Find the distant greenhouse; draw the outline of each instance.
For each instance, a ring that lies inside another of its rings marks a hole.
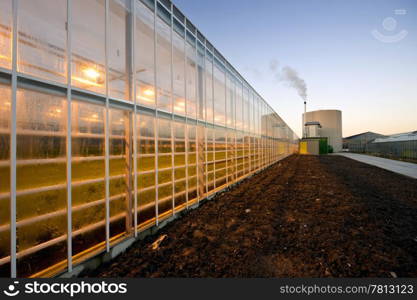
[[[384,136],[377,134],[371,133],[371,136],[368,132],[365,138],[361,138],[356,139],[356,144],[354,141],[356,136],[345,138],[344,142],[350,152],[367,153],[384,157],[396,159],[400,159],[412,161],[417,161],[417,131],[402,133],[388,136]]]

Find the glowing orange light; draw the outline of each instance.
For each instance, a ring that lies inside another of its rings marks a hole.
[[[183,107],[176,105],[174,107],[175,112],[176,111],[184,112],[182,111],[184,111],[184,107]]]
[[[147,89],[143,91],[144,95],[149,96],[154,96],[155,94],[153,90],[151,89]]]
[[[0,54],[0,59],[4,59],[10,61],[11,60],[10,57],[6,56]]]
[[[83,72],[85,76],[91,79],[96,80],[100,77],[100,73],[96,70],[92,68],[86,68],[88,69],[84,69]]]
[[[176,105],[183,107],[185,107],[185,101],[182,99],[177,99]]]

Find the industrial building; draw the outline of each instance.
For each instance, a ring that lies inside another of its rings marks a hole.
[[[347,151],[356,152],[366,152],[366,147],[376,139],[386,137],[385,135],[380,134],[368,131],[363,133],[358,134],[343,138],[343,149]]]
[[[308,138],[315,138],[320,137],[327,138],[328,144],[332,147],[334,152],[338,152],[342,151],[342,112],[339,110],[319,110],[315,111],[304,112],[302,119],[303,137]]]
[[[349,152],[364,153],[395,159],[407,160],[408,161],[417,162],[417,131],[413,131],[386,136],[372,133],[366,133],[350,137],[344,139],[344,142]]]
[[[164,220],[298,150],[298,137],[268,104],[189,20],[168,0],[39,0],[35,1],[1,0],[0,5],[0,277],[53,276],[71,270],[77,265],[100,253],[108,253],[115,245],[148,229],[156,227]],[[336,143],[335,136],[341,129],[340,125],[330,138]],[[327,126],[326,119],[320,120],[322,125]]]

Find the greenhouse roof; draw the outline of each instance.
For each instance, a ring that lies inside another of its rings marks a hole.
[[[382,138],[377,138],[373,143],[393,142],[408,141],[417,140],[417,131],[412,131],[414,132],[411,132],[396,134],[386,137]]]

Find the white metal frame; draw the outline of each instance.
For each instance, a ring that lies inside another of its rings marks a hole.
[[[138,103],[136,97],[135,42],[136,18],[137,0],[130,0],[131,17],[132,21],[128,26],[132,26],[131,35],[131,57],[127,57],[132,67],[129,79],[132,85],[130,101],[111,98],[109,94],[109,48],[110,44],[109,27],[109,0],[105,0],[105,52],[106,90],[105,95],[73,87],[71,83],[72,49],[72,0],[67,0],[67,28],[66,39],[67,79],[66,84],[55,83],[18,72],[17,68],[18,14],[19,0],[12,0],[13,17],[12,32],[12,71],[0,69],[1,73],[11,74],[11,82],[12,98],[11,104],[10,159],[10,257],[0,259],[0,265],[10,261],[11,269],[11,277],[17,277],[17,258],[22,257],[27,253],[63,239],[67,241],[67,268],[70,273],[73,267],[72,256],[72,241],[74,237],[87,229],[72,231],[72,212],[83,208],[79,207],[72,207],[72,188],[76,185],[85,183],[72,181],[72,172],[71,163],[82,158],[72,157],[72,138],[76,133],[72,134],[72,98],[73,92],[81,93],[87,97],[92,96],[105,105],[105,131],[104,135],[105,143],[105,198],[94,202],[104,201],[106,209],[105,220],[89,227],[94,228],[105,225],[106,233],[106,252],[110,251],[110,222],[119,215],[110,219],[110,202],[121,195],[110,196],[110,179],[115,176],[110,176],[109,163],[111,157],[109,149],[110,137],[110,113],[109,108],[111,103],[119,103],[130,106],[133,113],[133,148],[134,158],[133,163],[134,173],[133,196],[134,206],[134,237],[138,234],[139,226],[137,217],[143,207],[138,208],[138,155],[137,144],[139,139],[137,124],[138,112],[144,109],[150,110],[143,105]],[[20,79],[27,79],[35,83],[44,83],[66,89],[67,109],[67,129],[62,134],[66,135],[66,184],[46,187],[24,191],[16,191],[16,167],[23,162],[17,159],[16,153],[17,145],[17,87]],[[190,200],[188,195],[190,191],[188,169],[191,165],[196,165],[197,173],[196,177],[198,202],[201,198],[199,187],[199,127],[204,123],[205,159],[205,194],[209,196],[209,173],[213,174],[214,189],[216,189],[216,155],[217,133],[219,127],[213,124],[214,120],[207,120],[207,108],[205,110],[204,121],[200,121],[198,90],[197,86],[195,90],[196,115],[190,118],[185,100],[185,156],[186,186],[185,191],[187,209]],[[226,123],[224,127],[226,131],[225,149],[226,157],[226,181],[230,185],[228,164],[229,152],[228,146],[230,130],[234,136],[235,179],[238,179],[237,156],[237,135],[250,135],[248,152],[249,170],[244,169],[244,176],[266,167],[276,160],[276,141],[260,131],[262,124],[257,128],[251,125],[252,121],[249,117],[249,130],[243,130],[236,129],[235,124],[227,125],[227,96],[225,95],[225,114]],[[32,222],[43,219],[58,213],[67,213],[67,235],[51,241],[17,253],[17,228],[24,222]],[[23,193],[55,189],[66,188],[67,204],[66,211],[60,211],[17,222],[16,217],[16,198]],[[155,189],[155,209],[155,218],[157,227],[160,223],[158,206],[167,199],[159,199],[158,193],[160,185],[158,181],[158,161],[159,155],[158,148],[159,136],[157,78],[157,27],[158,1],[154,0],[154,84],[155,98],[153,110],[155,131],[153,136],[155,151],[155,186],[151,187]],[[172,213],[175,214],[175,196],[185,193],[175,193],[175,151],[174,122],[176,114],[173,108],[174,104],[173,53],[173,20],[183,23],[172,13],[172,6],[167,8],[171,13],[170,39],[171,43],[171,131],[172,195]],[[224,76],[225,90],[227,94],[226,78],[228,70],[233,75],[231,79],[241,81],[243,103],[243,86],[248,88],[248,96],[254,105],[259,105],[257,119],[265,113],[273,110],[240,75],[236,70],[230,68],[222,59],[218,59],[224,68]],[[209,51],[213,56],[211,69],[212,83],[211,92],[213,117],[215,113],[214,88],[214,67],[216,54],[207,48],[208,40],[205,46],[204,57],[203,104],[207,106],[207,78],[205,60]],[[195,122],[196,164],[189,164],[189,121]],[[187,36],[190,32],[184,23],[184,77],[184,92],[187,100]],[[208,167],[209,131],[212,131],[211,142],[213,161],[213,170],[209,172]],[[252,162],[252,137],[256,140],[256,149],[260,155]],[[197,65],[198,55],[198,39],[197,34],[191,33],[195,40],[195,59]],[[198,68],[196,64],[196,84],[198,84]],[[7,230],[6,226],[0,226],[0,230]],[[233,114],[236,123],[236,107]],[[286,138],[289,139],[290,131],[288,129]],[[246,147],[245,140],[241,146]],[[8,195],[0,195],[1,198]],[[260,102],[254,100],[259,98]]]
[[[72,108],[71,85],[71,79],[72,75],[71,71],[72,59],[72,43],[71,39],[72,27],[72,0],[67,0],[67,53],[66,57],[67,61],[67,141],[66,139],[67,147],[66,153],[67,159],[66,163],[67,171],[67,240],[67,261],[68,271],[72,273]]]
[[[10,147],[10,217],[11,231],[10,229],[11,239],[10,251],[11,261],[11,278],[17,278],[17,268],[16,255],[17,249],[16,218],[16,168],[17,154],[16,156],[17,148],[17,99],[17,54],[18,24],[18,10],[19,0],[12,1],[13,18],[12,33],[13,34],[12,41],[12,89],[11,112],[11,124]]]

